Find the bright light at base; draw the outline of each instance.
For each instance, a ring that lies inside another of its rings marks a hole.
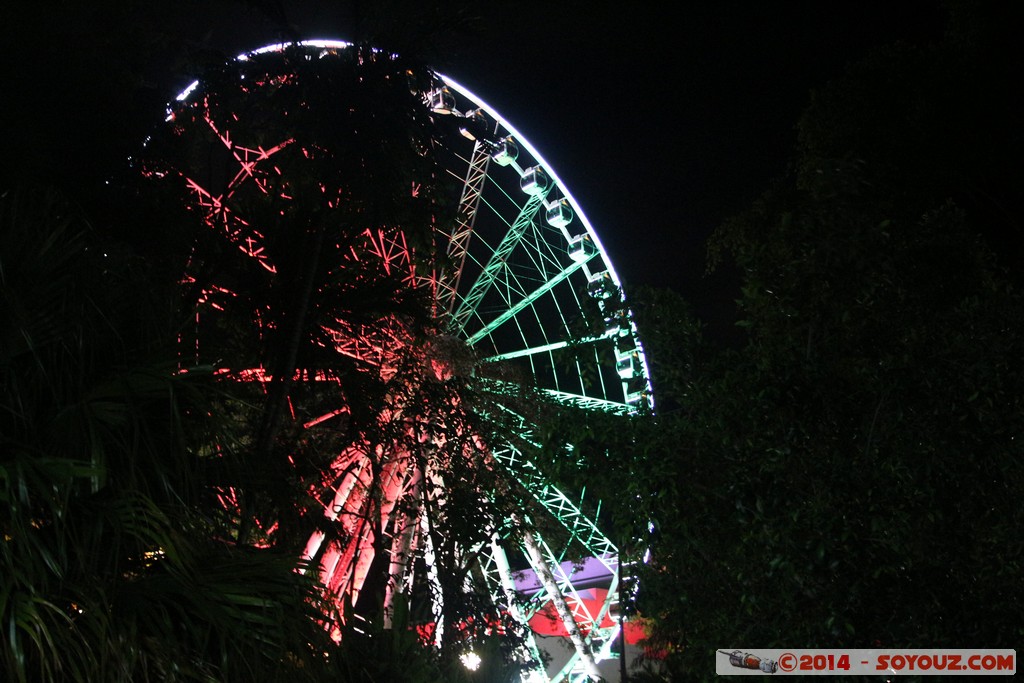
[[[460,658],[466,668],[472,671],[474,671],[478,669],[482,661],[479,655],[471,651],[461,655]]]

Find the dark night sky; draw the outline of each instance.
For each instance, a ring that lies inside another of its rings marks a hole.
[[[448,70],[505,115],[547,157],[594,224],[624,282],[676,287],[706,316],[721,312],[737,295],[723,278],[705,278],[704,239],[725,217],[748,206],[786,166],[796,137],[795,125],[812,89],[843,73],[846,63],[873,47],[899,39],[924,40],[941,32],[941,12],[935,2],[723,2],[661,4],[660,9],[622,11],[623,4],[605,2],[521,3],[534,11],[516,12],[490,28],[490,41],[477,47],[482,58],[453,63]]]
[[[707,317],[726,310],[735,294],[723,277],[705,279],[703,240],[722,219],[748,205],[786,166],[795,138],[795,125],[812,89],[843,73],[844,65],[873,47],[899,39],[924,40],[940,35],[942,19],[938,0],[865,1],[853,0],[755,3],[730,0],[665,4],[566,1],[510,0],[471,8],[478,19],[455,37],[443,37],[437,68],[470,88],[520,130],[545,156],[586,211],[624,282],[676,287]],[[101,11],[72,10],[57,2],[8,7],[0,38],[12,52],[4,61],[4,83],[24,100],[13,105],[15,119],[40,120],[33,108],[50,112],[44,128],[61,139],[73,116],[88,135],[102,136],[131,126],[184,83],[182,52],[204,49],[232,54],[279,39],[278,25],[253,6],[283,7],[285,18],[303,38],[352,38],[354,7],[366,15],[387,6],[396,17],[407,7],[423,8],[431,3],[394,0],[371,3],[299,0],[206,3],[184,0],[174,3],[137,4],[128,15],[120,10],[134,3],[100,3]],[[64,75],[82,81],[95,45],[146,44],[148,30],[168,44],[147,45],[143,56],[124,55],[136,71],[150,76],[142,95],[101,81],[97,95],[80,85],[69,87],[75,98],[97,98],[61,108],[69,95],[47,83]],[[119,122],[107,115],[113,97],[131,97],[134,107],[118,107],[119,115],[136,119]],[[40,51],[50,43],[61,52]],[[77,50],[83,57],[67,61]],[[85,151],[88,139],[76,143]],[[31,25],[49,27],[39,33]]]
[[[857,0],[754,3],[736,0],[663,4],[604,2],[515,0],[479,9],[482,19],[438,66],[443,72],[461,82],[505,116],[542,152],[579,202],[601,238],[624,282],[672,287],[682,292],[705,318],[728,317],[736,293],[725,275],[705,277],[704,239],[725,217],[748,206],[786,168],[796,136],[795,124],[813,89],[842,74],[846,64],[876,46],[899,40],[926,40],[942,33],[942,14],[937,1],[913,0],[886,2]],[[303,35],[322,37],[332,33],[348,38],[345,14],[331,11],[332,3],[317,1],[285,5]]]

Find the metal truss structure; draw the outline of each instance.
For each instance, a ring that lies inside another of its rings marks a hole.
[[[530,531],[512,540],[494,533],[466,553],[478,558],[475,574],[484,579],[495,605],[526,625],[541,611],[553,607],[574,654],[548,671],[540,662],[538,639],[530,635],[527,645],[535,662],[528,680],[583,681],[598,677],[602,661],[612,659],[621,621],[614,618],[620,573],[618,550],[594,521],[595,506],[558,489],[523,451],[533,440],[531,425],[500,397],[527,383],[558,403],[579,410],[629,414],[651,399],[646,363],[618,279],[594,229],[553,169],[504,118],[455,81],[438,75],[419,93],[431,117],[456,123],[462,134],[449,138],[445,170],[460,189],[452,219],[433,222],[436,263],[424,265],[400,225],[362,225],[344,242],[314,242],[312,247],[334,259],[331,273],[361,268],[370,284],[396,275],[405,289],[429,292],[438,339],[453,340],[474,363],[471,382],[478,391],[497,398],[491,403],[516,433],[507,443],[486,443],[477,435],[458,432],[461,451],[507,473],[535,502],[518,520],[525,529],[560,528],[555,534]],[[327,591],[340,602],[356,603],[374,564],[387,566],[386,604],[415,585],[417,569],[429,585],[438,584],[431,516],[443,502],[444,479],[419,454],[452,442],[430,425],[410,419],[419,388],[406,386],[407,391],[387,394],[375,408],[377,425],[398,435],[390,445],[353,434],[310,492],[323,508],[302,553],[318,569]],[[223,177],[215,183],[171,165],[149,167],[146,172],[180,181],[190,194],[191,208],[214,235],[260,268],[270,287],[280,271],[268,214],[250,211],[256,200],[278,208],[282,218],[301,187],[288,175],[294,162],[323,152],[293,137],[267,138],[212,114],[215,93],[199,82],[183,92],[167,113],[170,126],[187,115],[219,151]],[[398,314],[375,319],[339,314],[323,325],[318,343],[326,351],[388,380],[400,375],[416,343],[408,323]],[[316,371],[296,371],[288,380],[288,406],[294,421],[313,436],[345,424],[359,399],[330,364]],[[200,283],[191,275],[204,316],[237,307],[238,285]],[[317,41],[287,48],[304,50],[308,60],[332,60],[355,48],[341,42]],[[227,373],[237,379],[272,384],[274,368],[242,367]],[[337,401],[302,400],[302,384],[336,388]],[[347,200],[325,182],[318,187],[329,210]],[[271,330],[271,311],[253,306],[254,325]],[[269,89],[288,81],[285,71],[247,87]],[[239,57],[241,62],[282,52],[286,46],[270,46]],[[444,423],[457,398],[448,406],[432,407],[434,423]],[[438,639],[445,613],[436,590],[434,609]],[[597,581],[604,597],[596,603],[580,595]],[[588,310],[599,312],[602,328],[582,325]],[[433,366],[438,379],[453,371],[442,362]],[[531,524],[531,516],[547,515],[548,526]],[[237,505],[228,490],[223,492],[224,505]]]

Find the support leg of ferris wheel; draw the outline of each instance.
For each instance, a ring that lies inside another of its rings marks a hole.
[[[383,459],[383,450],[377,453],[377,461],[385,460],[376,472],[369,456],[360,449],[350,448],[335,462],[347,470],[330,504],[324,507],[324,515],[327,521],[340,523],[350,539],[342,546],[331,544],[323,551],[319,561],[320,577],[334,595],[343,596],[354,606],[361,591],[374,558],[377,535],[387,529],[399,501],[411,488],[418,489],[417,469],[411,467],[411,459],[406,453]],[[399,510],[394,524],[402,527],[393,543],[402,544],[408,536],[408,546],[412,543],[411,534],[416,524],[408,522],[406,510]],[[308,562],[320,555],[325,536],[322,531],[317,531],[309,538],[302,557]],[[407,549],[398,554],[403,575],[408,554]]]
[[[481,567],[486,584],[491,591],[495,604],[507,604],[511,616],[520,624],[527,625],[529,620],[517,600],[515,584],[510,564],[504,549],[501,545],[499,536],[496,532],[491,538],[489,547],[482,555]],[[543,660],[533,631],[526,626],[526,651],[531,661],[535,663],[536,673],[546,678],[546,673],[543,669]]]
[[[572,577],[565,573],[560,562],[565,558],[556,555],[545,542],[530,539],[531,543],[526,545],[527,556],[538,577],[550,579],[544,585],[549,595],[558,595],[565,610],[559,609],[557,600],[552,596],[563,623],[567,614],[579,634],[579,626],[585,627],[587,634],[581,638],[582,644],[572,641],[578,652],[552,681],[563,681],[578,663],[582,664],[586,675],[590,676],[589,661],[603,661],[611,656],[611,643],[619,633],[619,625],[602,629],[601,624],[608,614],[617,593],[619,574],[619,555],[617,547],[599,530],[594,522],[562,492],[547,481],[536,467],[515,448],[507,446],[492,451],[493,458],[503,465],[569,533],[571,538],[578,542],[611,573],[612,583],[602,605],[596,614],[591,614],[573,586]],[[529,432],[524,428],[523,437],[529,439]],[[573,633],[566,622],[566,632]]]
[[[422,475],[419,467],[414,466],[406,489],[406,500],[410,507],[399,511],[392,543],[389,568],[383,606],[383,627],[390,630],[393,626],[394,606],[396,597],[406,585],[410,572],[410,560],[414,551],[414,542],[418,526],[419,511],[422,501]]]
[[[621,629],[618,624],[605,628],[600,625],[608,613],[618,587],[618,572],[613,573],[611,583],[608,587],[605,600],[596,615],[590,611],[586,603],[577,592],[570,575],[545,541],[538,536],[536,546],[547,565],[557,589],[564,599],[570,615],[580,629],[585,650],[578,647],[576,653],[551,680],[554,683],[566,680],[579,683],[590,680],[592,673],[589,668],[587,653],[594,662],[601,662],[611,657],[611,646]],[[528,556],[532,554],[528,548]]]
[[[375,555],[378,534],[388,527],[393,512],[403,492],[410,462],[408,454],[401,454],[387,459],[378,471],[374,473],[359,504],[355,506],[348,506],[339,513],[343,522],[352,535],[333,571],[324,571],[323,578],[335,595],[345,597],[354,606],[364,585]]]
[[[535,539],[531,533],[526,533],[523,538],[523,542],[532,567],[545,589],[549,598],[553,603],[565,629],[576,651],[575,657],[580,661],[587,676],[596,681],[601,678],[592,651],[584,638],[568,604],[553,575]],[[570,660],[574,666],[576,661]]]
[[[335,521],[340,513],[345,507],[362,474],[362,470],[365,464],[366,460],[358,457],[347,472],[341,483],[336,489],[331,503],[325,507],[324,516],[330,521]],[[325,532],[318,530],[309,537],[302,557],[307,562],[312,561],[319,551],[325,537]],[[345,454],[335,460],[335,464],[344,464]]]
[[[435,646],[440,647],[443,643],[444,625],[444,603],[442,586],[436,564],[436,555],[431,527],[431,513],[430,509],[431,501],[437,501],[440,493],[443,489],[443,484],[437,474],[428,470],[425,475],[423,484],[424,488],[421,505],[419,509],[419,536],[422,541],[423,557],[426,568],[426,576],[431,594],[432,614],[435,626],[434,637]]]

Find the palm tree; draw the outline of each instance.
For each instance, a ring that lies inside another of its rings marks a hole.
[[[51,189],[15,189],[0,196],[0,299],[4,321],[0,350],[0,522],[5,542],[0,546],[2,647],[0,662],[6,680],[256,680],[280,670],[315,675],[321,631],[308,619],[316,600],[308,581],[294,571],[294,558],[268,550],[232,547],[217,541],[202,480],[205,455],[200,445],[230,436],[214,411],[208,372],[178,373],[168,333],[166,289],[147,279],[147,265],[122,246],[103,242],[73,204]]]

